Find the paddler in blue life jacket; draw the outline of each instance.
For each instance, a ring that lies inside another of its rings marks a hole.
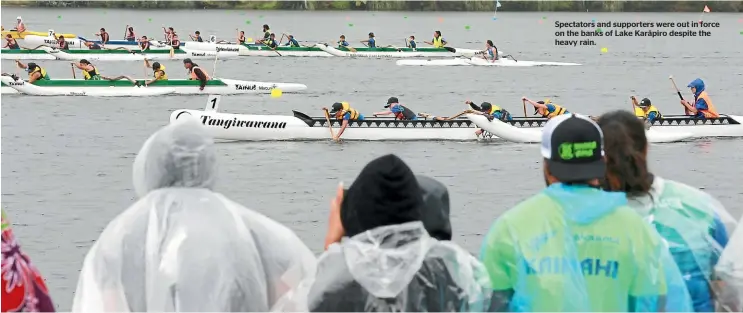
[[[284,46],[295,47],[300,47],[300,45],[296,39],[295,39],[293,35],[287,35],[288,41]]]
[[[375,39],[375,36],[373,32],[371,32],[368,34],[369,38],[368,40],[361,41],[361,43],[366,44],[367,44],[368,48],[375,48],[377,47]]]
[[[390,97],[387,101],[387,104],[383,107],[390,109],[386,111],[377,112],[373,114],[376,117],[382,115],[387,115],[394,114],[396,120],[417,120],[417,115],[413,111],[406,107],[400,104],[398,98],[394,97]]]
[[[145,66],[148,68],[152,68],[153,72],[154,78],[146,82],[145,81],[145,86],[147,86],[152,83],[156,81],[163,81],[168,80],[167,74],[165,72],[165,66],[160,64],[159,62],[154,62],[150,66],[149,60],[145,58]]]
[[[29,78],[28,82],[32,84],[38,80],[50,80],[45,69],[32,62],[27,65],[24,64],[18,60],[15,60],[17,66],[28,71]]]
[[[492,41],[493,40],[487,40],[485,53],[482,57],[486,60],[490,60],[493,63],[497,60],[499,59],[498,52],[497,48]]]
[[[19,44],[17,42],[12,36],[11,34],[7,34],[5,40],[6,40],[6,44],[1,48],[6,48],[15,50],[19,50],[20,48]]]
[[[335,117],[337,120],[341,121],[341,128],[332,140],[338,141],[350,122],[348,121],[364,120],[364,116],[354,109],[349,106],[351,105],[347,102],[337,102],[332,105],[330,113],[331,117]],[[323,108],[323,110],[327,110],[327,108]]]
[[[200,36],[200,31],[195,31],[195,34],[193,35],[189,35],[190,38],[194,41],[199,42],[203,42],[203,39],[201,35]]]
[[[338,47],[348,47],[349,45],[349,44],[346,40],[346,39],[345,35],[341,35],[339,38],[339,39],[338,43],[337,41]]]
[[[697,78],[688,85],[694,95],[695,102],[694,105],[685,100],[681,100],[681,104],[685,107],[687,112],[692,114],[686,114],[699,118],[718,118],[719,116],[717,111],[705,89],[705,84],[701,79]]]
[[[649,123],[651,123],[663,117],[660,112],[656,107],[652,105],[650,100],[647,98],[643,98],[639,103],[634,95],[630,97],[634,107],[634,115],[645,120]]]
[[[434,32],[432,41],[430,42],[424,42],[426,43],[435,47],[433,48],[443,48],[448,42],[444,40],[442,36],[440,30],[439,32],[438,30]]]
[[[510,113],[506,110],[496,105],[492,105],[492,104],[488,102],[483,102],[479,107],[471,101],[464,102],[475,110],[475,114],[485,115],[491,122],[494,118],[503,122],[511,121],[512,117]],[[479,129],[475,131],[475,135],[479,136],[484,133],[484,129]]]
[[[536,102],[527,98],[528,97],[522,97],[522,101],[526,101],[533,105],[535,109],[534,114],[535,115],[539,114],[543,117],[548,118],[552,118],[556,116],[571,113],[564,108],[556,104],[553,104],[548,98],[544,101],[540,101]]]
[[[411,35],[407,41],[407,47],[411,48],[412,49],[416,49],[417,47],[417,45],[415,41],[415,36]]]

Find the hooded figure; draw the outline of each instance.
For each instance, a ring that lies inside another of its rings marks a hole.
[[[213,140],[195,119],[186,119],[162,128],[147,140],[135,160],[133,176],[135,190],[140,199],[109,223],[86,257],[80,274],[72,310],[78,312],[212,311],[229,312],[267,311],[279,297],[316,269],[314,255],[290,229],[213,191],[217,170]]]
[[[416,179],[409,167],[394,155],[388,155],[370,162],[362,171],[345,196],[340,214],[346,235],[340,243],[331,245],[320,258],[316,277],[302,283],[291,299],[282,302],[273,309],[278,311],[347,312],[377,311],[382,312],[403,312],[483,311],[488,308],[491,291],[490,283],[485,267],[465,250],[450,242],[437,240],[431,236],[450,239],[451,231],[448,222],[448,213],[442,211],[438,215],[445,218],[438,221],[423,221],[422,211],[427,204],[448,211],[448,195],[440,193],[442,185],[436,186],[425,197],[418,182],[433,188],[437,182],[429,178]],[[441,230],[430,235],[432,228]],[[423,226],[428,223],[429,231]]]

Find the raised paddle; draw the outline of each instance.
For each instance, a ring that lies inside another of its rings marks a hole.
[[[330,115],[327,109],[325,107],[323,110],[325,114],[326,121],[328,124],[331,136],[331,139],[335,140],[335,137],[330,120]]]
[[[672,75],[669,75],[669,78],[672,83],[674,88],[677,92],[678,96],[679,96],[680,100],[684,100],[684,99],[674,80]],[[689,115],[690,113],[688,109],[684,105],[684,111],[686,115]]]

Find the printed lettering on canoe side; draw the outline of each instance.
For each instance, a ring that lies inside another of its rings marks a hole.
[[[26,83],[23,81],[12,81],[14,82],[9,82],[8,85],[11,86],[22,86]]]
[[[228,129],[232,127],[260,128],[286,128],[287,122],[270,122],[260,121],[240,120],[236,117],[232,119],[221,119],[213,118],[207,115],[202,115],[202,124],[209,126],[221,127],[225,129]]]
[[[68,95],[73,96],[82,96],[86,95],[86,92],[82,91],[84,92],[76,92],[72,91],[74,92],[69,92]]]
[[[190,55],[193,56],[206,56],[206,53],[202,53],[190,52]]]
[[[239,48],[235,47],[223,47],[217,46],[216,49],[217,52],[225,51],[232,52],[238,52],[239,50]]]
[[[257,89],[257,85],[253,84],[254,85],[235,84],[236,91],[237,90],[255,90]]]
[[[58,45],[58,41],[57,40],[49,39],[44,39],[44,42],[45,44]],[[77,44],[73,41],[67,41],[66,39],[66,43],[69,45],[74,45]]]

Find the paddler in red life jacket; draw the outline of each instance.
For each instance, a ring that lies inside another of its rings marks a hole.
[[[100,36],[101,40],[101,45],[104,45],[108,43],[110,39],[110,38],[109,34],[105,31],[105,28],[100,28],[99,33],[94,34],[97,36]]]
[[[337,120],[341,121],[341,128],[335,136],[334,141],[338,141],[350,122],[348,121],[364,120],[364,116],[354,109],[349,106],[351,105],[347,102],[337,102],[332,105],[330,113],[331,117],[335,117]],[[323,108],[323,110],[327,110],[327,108]]]
[[[636,116],[645,120],[649,123],[651,123],[663,117],[660,112],[656,107],[652,105],[650,100],[647,98],[643,98],[638,104],[638,102],[635,96],[630,96],[631,100],[635,108],[634,112]]]
[[[141,51],[146,51],[150,50],[150,44],[149,40],[147,36],[142,36],[138,44]]]
[[[29,78],[28,82],[32,84],[38,80],[48,80],[50,79],[45,69],[32,62],[27,65],[24,64],[18,60],[15,60],[18,66],[23,69],[27,69],[28,74]]]
[[[692,116],[699,118],[718,118],[719,116],[715,107],[705,89],[705,84],[701,79],[697,78],[688,85],[694,95],[695,102],[694,105],[685,100],[681,100],[681,103]]]
[[[131,27],[128,25],[127,24],[125,35],[125,40],[127,41],[132,42],[136,41],[136,36],[133,27]]]
[[[190,58],[188,58],[183,60],[184,67],[188,70],[189,80],[198,80],[201,82],[199,90],[203,91],[205,86],[207,82],[210,78],[206,72],[201,69],[198,65],[192,62]]]
[[[540,101],[536,102],[527,98],[528,97],[522,97],[522,101],[526,101],[533,105],[535,109],[534,114],[535,115],[539,114],[543,117],[548,118],[552,118],[556,116],[571,113],[564,108],[556,104],[553,104],[548,98],[544,101]]]
[[[19,44],[17,42],[12,36],[11,34],[7,34],[5,40],[6,40],[6,44],[1,48],[6,48],[10,49],[19,50],[20,48]]]
[[[58,49],[63,50],[69,50],[69,45],[66,41],[64,36],[62,35],[61,34],[58,38],[57,43],[58,41]]]
[[[394,114],[396,120],[417,120],[417,115],[413,111],[406,107],[400,104],[398,98],[394,97],[390,97],[387,102],[384,108],[390,108],[386,111],[377,112],[373,114],[376,117],[382,115],[387,115]]]

